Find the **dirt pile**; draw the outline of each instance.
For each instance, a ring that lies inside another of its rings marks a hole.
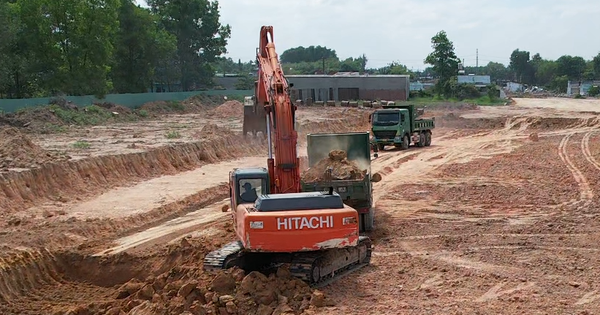
[[[320,161],[312,167],[305,171],[301,176],[303,181],[308,182],[314,182],[332,179],[339,180],[358,180],[363,179],[366,174],[366,170],[361,170],[354,162],[347,160],[347,153],[342,150],[334,150],[329,153],[328,157]]]
[[[218,125],[210,123],[208,123],[199,131],[195,133],[194,133],[193,137],[199,139],[211,139],[220,138],[225,136],[229,136],[233,135],[233,133],[230,129],[218,126]]]
[[[312,289],[304,282],[292,276],[286,267],[280,267],[277,272],[267,276],[258,272],[252,272],[246,275],[243,270],[236,268],[221,272],[210,279],[202,271],[200,266],[185,266],[174,268],[156,277],[150,277],[144,281],[134,279],[122,285],[118,290],[115,297],[117,301],[108,309],[108,314],[120,314],[124,312],[130,314],[180,314],[186,312],[193,314],[262,314],[266,315],[275,314],[307,314],[319,307],[328,306],[334,306],[332,302],[325,297],[323,293]]]
[[[222,104],[211,111],[211,115],[215,117],[222,118],[243,118],[244,112],[243,104],[238,101],[232,100],[234,101],[228,101]]]
[[[0,129],[0,169],[11,168],[34,168],[46,163],[58,160],[65,160],[68,158],[62,158],[57,155],[47,151],[35,143],[26,135],[22,133],[16,128],[11,127]]]
[[[132,110],[126,107],[112,103],[108,102],[97,102],[93,104],[100,107],[101,107],[111,112],[111,113],[126,114],[131,114]]]

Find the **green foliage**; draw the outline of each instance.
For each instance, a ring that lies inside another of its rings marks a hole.
[[[175,43],[176,37],[170,34],[160,27],[156,17],[147,10],[137,6],[129,1],[124,1],[119,10],[119,18],[120,28],[116,37],[115,65],[112,74],[115,91],[119,93],[144,93],[150,88],[155,77],[155,69],[159,66],[161,61],[167,58],[175,52],[176,47]]]
[[[238,78],[237,82],[235,84],[235,89],[238,90],[250,90],[254,89],[254,84],[255,80],[251,77],[247,75]]]
[[[592,97],[595,97],[600,95],[600,87],[598,86],[592,86],[588,91],[588,95]]]
[[[487,95],[490,100],[495,100],[499,98],[500,96],[500,91],[496,85],[489,85],[487,88]]]
[[[431,41],[433,50],[425,59],[425,63],[432,65],[433,71],[439,76],[439,80],[436,86],[436,93],[445,95],[447,97],[452,94],[455,83],[450,82],[451,78],[455,77],[457,72],[459,61],[455,53],[453,43],[448,38],[446,32],[442,30],[432,37]]]
[[[534,70],[530,61],[530,53],[527,51],[520,51],[519,49],[515,49],[511,54],[510,58],[510,62],[509,66],[515,75],[516,80],[519,82],[527,83],[531,84],[533,80],[533,76]]]
[[[212,64],[217,61],[217,57],[227,52],[226,48],[227,42],[231,35],[231,29],[229,25],[220,25],[219,1],[199,0],[181,0],[176,2],[168,0],[147,0],[148,3],[167,31],[177,36],[177,54],[173,56],[173,63],[179,71],[182,90],[187,91],[194,89],[199,86],[210,86],[215,73]]]
[[[561,93],[566,93],[567,91],[567,87],[569,79],[567,75],[564,75],[560,76],[554,77],[549,85],[550,88],[555,91]]]
[[[295,48],[291,48],[283,52],[280,57],[282,63],[300,63],[305,62],[309,63],[322,60],[323,59],[332,59],[339,60],[337,55],[335,51],[326,47],[318,46],[312,46],[306,47],[300,46]]]
[[[79,149],[89,149],[91,146],[92,145],[88,142],[83,140],[80,140],[73,143],[73,147]]]
[[[152,10],[137,6],[135,0],[13,0],[0,2],[0,97],[19,98],[42,97],[60,94],[73,95],[94,95],[99,98],[110,92],[124,93],[143,92],[153,88],[153,81],[171,87],[183,83],[183,91],[210,85],[214,74],[214,64],[224,52],[231,30],[228,25],[221,25],[218,2],[206,0],[183,0],[175,3],[165,0],[149,1]]]
[[[181,138],[181,134],[177,131],[170,131],[164,136],[168,139],[176,139]]]
[[[583,76],[583,74],[586,68],[586,64],[585,60],[581,57],[575,57],[568,55],[564,55],[556,60],[557,65],[556,74],[560,76],[567,76],[571,80],[580,80]]]

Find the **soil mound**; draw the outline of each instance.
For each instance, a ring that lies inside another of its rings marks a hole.
[[[230,129],[218,126],[218,125],[210,123],[206,125],[199,131],[194,134],[194,137],[198,139],[212,139],[233,135],[233,133]]]
[[[108,102],[104,102],[100,103],[94,103],[94,105],[101,107],[111,112],[115,112],[119,114],[131,114],[132,110],[126,107],[112,103]]]
[[[133,279],[121,286],[115,296],[117,300],[110,309],[111,314],[118,314],[124,312],[130,314],[181,314],[187,312],[194,314],[300,314],[307,310],[314,310],[319,307],[335,305],[319,291],[311,289],[305,282],[292,276],[286,267],[280,267],[277,272],[267,276],[258,272],[252,272],[246,275],[243,270],[235,268],[220,272],[211,279],[197,267],[173,268],[173,269],[156,277],[150,277],[144,281]]]
[[[10,127],[6,128],[0,129],[0,169],[5,168],[35,168],[45,163],[60,159],[59,157],[54,155],[33,142],[28,136],[20,132],[17,128]]]
[[[354,162],[347,160],[347,153],[342,150],[334,150],[330,152],[328,157],[320,161],[312,167],[305,171],[301,176],[303,181],[308,182],[314,182],[332,179],[339,180],[362,180],[366,174],[366,170],[361,170]]]
[[[215,117],[224,118],[242,118],[244,114],[244,110],[243,105],[241,102],[233,100],[234,101],[228,101],[215,108],[212,113]]]

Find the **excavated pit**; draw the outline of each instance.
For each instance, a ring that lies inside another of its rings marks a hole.
[[[295,314],[333,304],[320,292],[312,289],[304,282],[291,276],[285,266],[268,276],[255,272],[246,275],[242,270],[234,269],[213,273],[204,272],[200,262],[207,252],[221,245],[218,241],[203,239],[184,239],[179,243],[171,246],[158,254],[150,256],[135,256],[124,254],[102,257],[85,256],[74,252],[57,252],[26,250],[13,251],[9,259],[3,259],[0,271],[0,313],[5,314],[124,314],[180,314],[187,311],[193,314],[252,314],[280,314],[286,312]],[[12,268],[5,268],[8,262]]]

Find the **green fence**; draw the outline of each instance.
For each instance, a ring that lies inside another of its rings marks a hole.
[[[160,93],[148,93],[126,94],[112,94],[106,95],[104,99],[98,99],[93,96],[64,96],[65,99],[79,106],[85,106],[90,105],[94,102],[108,102],[117,104],[131,108],[136,108],[148,102],[161,101],[181,101],[193,96],[201,94],[208,95],[239,96],[248,96],[253,95],[254,90],[211,90],[207,91],[176,92]],[[0,99],[0,111],[9,112],[13,112],[23,108],[49,104],[51,98],[14,99]]]

